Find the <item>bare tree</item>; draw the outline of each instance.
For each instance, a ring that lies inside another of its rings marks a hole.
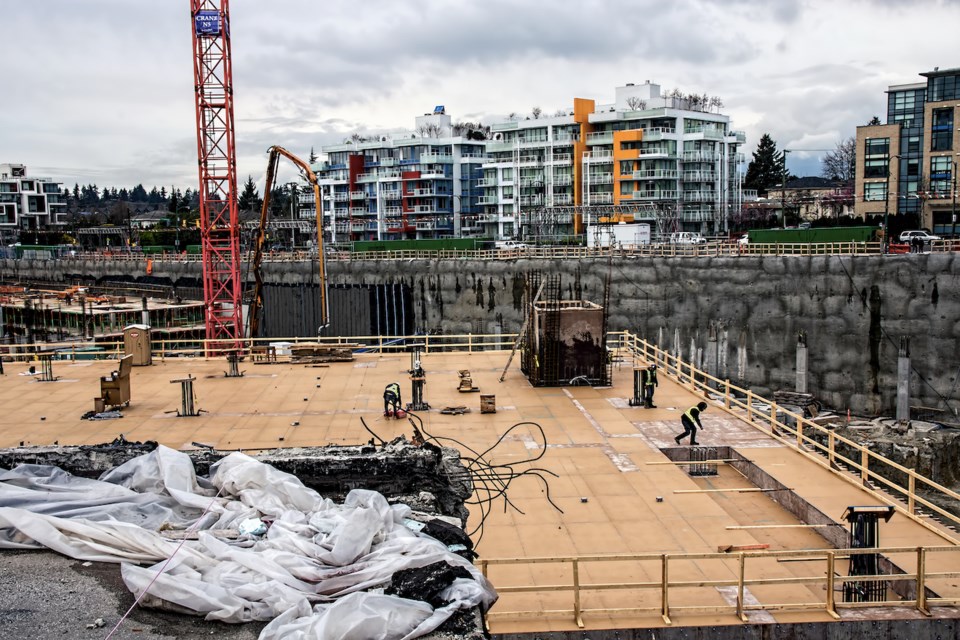
[[[538,106],[533,107],[533,108],[531,113],[534,119],[539,119],[541,116],[543,112],[542,108]]]
[[[642,110],[646,109],[646,102],[637,96],[631,96],[627,98],[626,103],[629,108],[634,111]]]
[[[567,112],[566,111],[562,109],[558,109],[558,110],[554,112],[553,116],[555,117],[559,117],[566,116]]]
[[[855,176],[856,148],[856,141],[853,136],[845,140],[838,142],[834,151],[827,152],[823,159],[821,176],[825,178],[841,182],[846,185],[853,184]]]
[[[443,130],[441,126],[434,123],[430,123],[419,126],[416,131],[423,137],[437,138],[441,137]]]
[[[709,102],[710,108],[716,108],[717,112],[719,113],[723,106],[723,100],[718,96],[711,96]]]

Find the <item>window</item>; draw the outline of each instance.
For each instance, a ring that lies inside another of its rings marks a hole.
[[[873,156],[877,155],[886,156],[889,152],[889,138],[866,138],[865,153],[866,156]]]
[[[952,150],[952,131],[948,130],[946,131],[933,131],[931,134],[931,151],[948,151]]]
[[[930,191],[942,197],[949,197],[951,189],[953,177],[953,165],[951,156],[931,157],[930,170]]]
[[[888,163],[889,162],[887,158],[881,158],[877,159],[867,159],[864,163],[864,178],[876,178],[887,177]]]
[[[866,183],[864,186],[864,201],[882,201],[886,199],[887,186],[885,182],[878,182],[874,183]]]

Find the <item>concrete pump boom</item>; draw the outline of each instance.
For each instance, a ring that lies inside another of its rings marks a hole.
[[[269,156],[262,208],[254,244],[254,255],[251,265],[254,275],[254,290],[251,302],[250,315],[250,338],[258,337],[259,327],[263,306],[263,287],[262,268],[263,250],[266,236],[267,220],[273,186],[280,157],[285,157],[295,164],[305,175],[313,190],[317,225],[317,241],[319,272],[320,312],[320,332],[329,324],[329,315],[323,234],[323,223],[320,192],[317,177],[308,164],[281,146],[272,146],[269,150]]]

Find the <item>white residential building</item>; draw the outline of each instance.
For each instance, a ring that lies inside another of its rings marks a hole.
[[[416,129],[412,132],[374,136],[372,140],[363,138],[321,148],[327,160],[313,167],[318,177],[322,192],[324,225],[328,241],[337,242],[365,240],[458,238],[479,235],[478,217],[480,213],[478,184],[481,164],[485,161],[485,142],[454,135],[451,119],[440,106],[432,113],[416,118]],[[301,196],[301,215],[312,208],[312,196]]]
[[[62,184],[43,177],[28,177],[25,164],[0,164],[0,229],[35,230],[50,226],[65,224],[66,209],[67,205],[62,193]]]
[[[500,236],[513,236],[523,226],[522,237],[535,238],[544,231],[535,227],[551,226],[550,235],[581,234],[592,219],[649,221],[662,233],[681,230],[715,233],[725,232],[730,214],[738,208],[742,198],[737,167],[744,157],[736,149],[746,141],[743,133],[731,131],[728,117],[710,110],[718,107],[707,99],[661,96],[658,84],[618,86],[614,105],[598,105],[592,100],[575,98],[572,111],[557,116],[493,123],[493,140],[486,145],[490,161],[484,165],[480,183],[488,230]],[[618,204],[630,214],[615,213]]]

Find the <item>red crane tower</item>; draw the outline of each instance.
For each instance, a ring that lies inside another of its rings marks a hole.
[[[239,347],[244,334],[243,329],[235,144],[234,130],[232,66],[231,59],[228,0],[190,0],[193,23],[194,68],[200,196],[200,215],[206,335],[209,350]]]

